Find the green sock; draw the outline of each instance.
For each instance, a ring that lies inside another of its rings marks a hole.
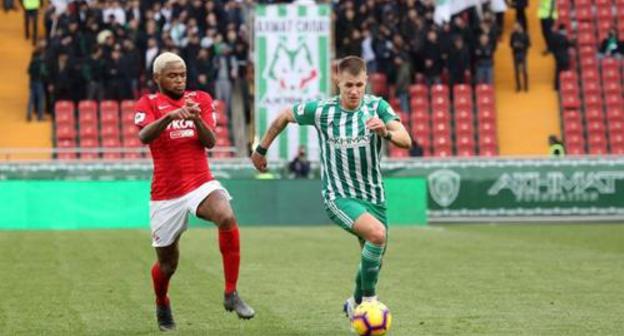
[[[360,262],[358,269],[356,273],[355,284],[354,297],[356,304],[360,304],[362,300],[362,277],[361,273],[362,267]]]
[[[378,246],[367,241],[362,249],[361,270],[361,274],[362,296],[367,297],[371,297],[376,295],[375,288],[381,264],[384,248],[384,246]]]

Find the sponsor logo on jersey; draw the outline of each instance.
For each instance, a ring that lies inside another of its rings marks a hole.
[[[182,138],[193,137],[195,132],[193,129],[183,129],[181,130],[177,130],[169,132],[171,140],[172,139],[177,139]]]
[[[191,120],[174,120],[167,126],[167,130],[192,129],[196,128],[195,127],[195,123]]]
[[[351,138],[341,137],[329,138],[327,141],[332,145],[336,147],[343,148],[353,148],[357,147],[366,146],[370,144],[372,136],[372,134],[363,135]]]

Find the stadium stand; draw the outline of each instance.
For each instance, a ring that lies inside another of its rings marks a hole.
[[[560,0],[558,3],[560,16],[559,21],[569,27],[576,27],[576,44],[568,51],[572,62],[569,70],[560,74],[561,87],[560,94],[562,125],[565,143],[569,153],[574,154],[624,154],[624,147],[622,141],[624,137],[624,117],[622,112],[624,105],[622,86],[622,78],[623,60],[617,55],[606,54],[599,47],[608,36],[610,31],[616,27],[620,34],[624,31],[624,1],[620,0],[578,0],[574,2]],[[624,51],[615,51],[621,55]]]

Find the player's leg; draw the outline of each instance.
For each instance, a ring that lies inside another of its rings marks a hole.
[[[199,204],[196,209],[196,215],[204,220],[211,221],[218,227],[219,237],[219,248],[221,253],[224,272],[225,283],[224,304],[225,309],[229,311],[235,311],[239,317],[247,319],[254,317],[255,313],[252,307],[246,304],[237,293],[237,286],[240,264],[240,237],[239,230],[235,216],[229,201],[230,198],[226,191],[215,181],[219,188],[211,191]]]
[[[179,237],[186,228],[187,218],[187,212],[181,199],[150,202],[150,220],[152,239],[152,244],[155,249],[157,259],[156,263],[152,266],[151,273],[156,301],[156,310],[157,320],[160,330],[165,331],[175,330],[175,323],[172,314],[170,302],[169,298],[167,294],[170,280],[177,268],[179,257]]]
[[[382,222],[368,212],[360,216],[354,221],[353,230],[357,235],[365,240],[362,250],[361,257],[361,291],[363,300],[372,299],[376,298],[376,291],[375,289],[381,265],[386,242],[386,229]]]
[[[168,296],[167,295],[170,280],[177,268],[179,259],[178,236],[172,245],[161,247],[155,247],[157,257],[157,261],[153,266],[151,271],[154,290],[156,296],[157,318],[160,330],[164,331],[175,330],[175,325]]]

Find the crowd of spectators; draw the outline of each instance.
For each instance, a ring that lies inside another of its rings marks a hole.
[[[234,89],[242,93],[248,121],[249,117],[249,29],[247,19],[256,0],[217,0],[213,1],[191,0],[51,0],[44,13],[44,37],[37,42],[28,71],[31,79],[31,96],[47,102],[43,109],[50,111],[55,100],[110,99],[134,99],[142,93],[155,91],[151,76],[151,62],[161,51],[172,51],[181,55],[188,64],[188,88],[206,90],[229,107]],[[385,73],[393,92],[405,103],[409,85],[415,82],[456,84],[461,83],[492,83],[493,56],[502,31],[494,13],[486,5],[484,9],[470,8],[452,18],[450,22],[439,25],[434,22],[435,0],[354,0],[350,1],[326,1],[334,6],[335,56],[360,55],[367,61],[369,71]],[[264,3],[293,2],[289,1],[260,1]]]
[[[44,13],[44,26],[45,38],[38,41],[34,50],[28,72],[36,90],[36,96],[44,95],[48,112],[55,100],[112,99],[116,100],[133,99],[146,92],[154,92],[155,88],[151,76],[152,61],[160,52],[171,51],[180,54],[187,63],[189,88],[209,91],[215,98],[225,101],[229,107],[234,85],[246,86],[248,73],[249,40],[246,22],[253,1],[224,0],[220,1],[185,0],[101,0],[81,1],[51,0]]]
[[[465,83],[491,83],[493,79],[493,56],[496,49],[501,29],[498,25],[495,14],[487,7],[483,9],[472,7],[454,16],[450,22],[439,25],[434,22],[435,0],[378,1],[368,0],[366,1],[341,1],[335,7],[335,40],[336,54],[338,58],[348,55],[362,55],[370,72],[380,72],[386,74],[390,85],[394,88],[403,105],[407,104],[406,97],[409,85],[414,82],[423,82],[430,85],[444,82],[451,85]],[[407,111],[407,106],[401,108]]]

